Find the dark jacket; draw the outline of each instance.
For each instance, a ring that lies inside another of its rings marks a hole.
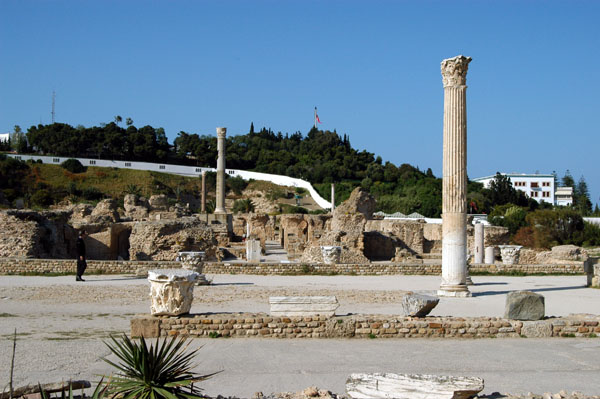
[[[77,251],[77,256],[79,260],[79,257],[83,257],[85,259],[86,254],[86,250],[85,243],[82,237],[78,237],[76,245]]]

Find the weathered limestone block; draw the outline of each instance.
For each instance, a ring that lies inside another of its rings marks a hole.
[[[59,210],[46,211],[20,210],[0,211],[0,257],[60,258],[69,258],[75,255],[73,250],[76,238],[76,233],[68,223],[71,211]]]
[[[261,254],[261,244],[259,240],[252,239],[248,239],[247,241],[246,239],[246,258],[248,262],[260,262]]]
[[[430,313],[435,307],[439,302],[439,298],[432,296],[420,294],[408,294],[403,297],[401,304],[405,315],[408,316],[423,317]]]
[[[270,309],[270,314],[273,316],[304,316],[321,315],[330,317],[334,315],[336,310],[339,306],[336,296],[303,296],[299,297],[269,297]]]
[[[148,272],[148,279],[151,285],[151,315],[167,315],[174,316],[187,313],[190,311],[193,299],[193,288],[199,274],[191,270],[181,269],[157,269]]]
[[[149,208],[149,204],[147,200],[143,197],[138,197],[133,194],[127,194],[124,198],[124,206],[125,216],[134,220],[142,220],[148,218]]]
[[[551,257],[553,260],[564,261],[564,260],[571,261],[582,261],[586,260],[588,256],[586,251],[580,247],[573,245],[562,245],[558,246],[552,247],[551,253]]]
[[[135,317],[130,320],[131,333],[131,337],[134,338],[144,337],[145,338],[158,338],[160,335],[160,318],[150,317]]]
[[[381,373],[367,374],[357,374],[350,375],[346,383],[346,392],[352,399],[375,399],[379,398],[410,399],[469,399],[484,389],[484,380],[476,377],[462,377],[408,374]]]
[[[129,239],[129,254],[131,260],[167,260],[171,261],[176,258],[178,251],[204,251],[207,259],[214,259],[217,246],[217,241],[213,229],[204,222],[192,217],[184,217],[176,220],[142,221],[134,224]]]
[[[360,187],[356,187],[352,192],[349,198],[337,207],[335,211],[335,216],[345,214],[354,214],[359,213],[364,215],[367,220],[372,218],[372,215],[375,210],[376,202],[372,195]]]
[[[152,211],[167,211],[169,210],[168,199],[166,195],[162,194],[158,195],[154,195],[149,198],[149,205]]]
[[[72,225],[78,225],[83,224],[90,223],[89,217],[94,209],[93,205],[87,204],[77,204],[72,207],[71,215],[68,223]]]
[[[393,241],[395,246],[405,248],[414,254],[421,254],[424,252],[425,240],[425,228],[427,224],[421,221],[397,220],[387,220],[369,220],[366,222],[365,229],[366,232],[376,232],[388,236]],[[365,242],[365,253],[370,250]]]
[[[95,224],[104,223],[113,223],[119,221],[120,217],[117,211],[117,202],[113,199],[104,199],[99,202],[96,206],[91,213],[89,217],[89,223]]]
[[[552,337],[552,324],[549,322],[543,321],[524,321],[521,330],[521,335],[530,338],[543,338]]]
[[[545,300],[543,296],[529,291],[515,291],[507,294],[505,308],[504,318],[516,320],[540,320],[544,318],[545,314]]]
[[[519,257],[522,246],[516,245],[499,245],[500,250],[503,264],[517,264],[519,261]]]
[[[321,248],[323,263],[328,264],[335,264],[339,263],[340,259],[341,251],[342,248],[339,246],[323,246],[319,247]]]
[[[0,257],[39,257],[40,252],[39,248],[43,234],[41,226],[33,220],[25,221],[4,212],[0,212],[0,225],[2,225],[2,229],[0,232]]]

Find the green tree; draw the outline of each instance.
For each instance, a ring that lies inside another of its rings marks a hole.
[[[114,117],[114,121],[117,125],[122,122],[122,117],[119,115],[117,115]]]
[[[575,187],[575,183],[574,179],[571,174],[569,170],[567,169],[565,173],[565,174],[561,180],[561,186],[564,187]]]
[[[582,175],[574,189],[574,207],[584,216],[588,216],[592,211],[592,205],[591,201],[589,197],[589,191],[585,179]]]
[[[134,121],[133,122],[132,118],[128,117],[126,119],[126,126],[130,126],[133,125]]]

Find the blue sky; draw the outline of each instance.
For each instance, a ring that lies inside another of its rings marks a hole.
[[[264,126],[283,132],[307,132],[312,123],[314,105],[318,107],[322,128],[348,134],[354,147],[368,150],[395,164],[408,163],[441,175],[443,96],[440,60],[462,54],[473,58],[467,78],[468,128],[468,175],[473,178],[498,172],[557,173],[561,177],[568,168],[576,180],[585,175],[593,203],[600,202],[600,169],[597,155],[600,149],[600,1],[221,1],[0,1],[0,132],[12,131],[14,124],[25,129],[34,124],[50,122],[52,90],[56,90],[56,121],[89,126],[111,121],[115,115],[132,118],[137,126],[164,127],[171,142],[180,131],[215,135],[215,126],[227,126],[229,135],[246,134],[252,121],[257,129]]]

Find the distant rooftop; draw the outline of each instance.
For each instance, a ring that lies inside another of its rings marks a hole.
[[[508,173],[500,172],[500,174],[506,176],[510,178],[514,177],[517,178],[554,178],[554,174],[542,174],[536,173],[532,174],[520,173]],[[493,175],[487,176],[471,179],[473,181],[479,181],[483,180],[492,179],[497,175],[495,174]]]

